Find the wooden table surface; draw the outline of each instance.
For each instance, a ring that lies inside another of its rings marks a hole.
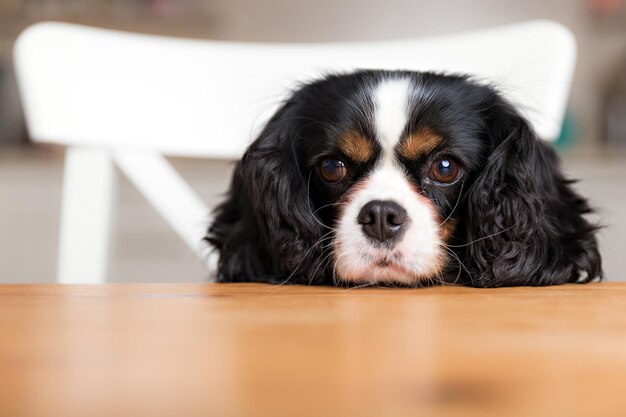
[[[116,284],[96,286],[28,285],[0,285],[0,416],[248,416],[252,417],[301,416],[626,416],[626,285],[609,283],[538,288],[511,288],[484,290],[450,286],[424,289],[339,289],[323,287],[275,286],[244,284]]]

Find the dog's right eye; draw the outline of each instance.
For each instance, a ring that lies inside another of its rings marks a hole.
[[[343,161],[339,160],[331,159],[326,159],[321,162],[320,167],[320,173],[323,179],[329,182],[337,182],[345,178],[347,174],[347,170],[346,166]]]

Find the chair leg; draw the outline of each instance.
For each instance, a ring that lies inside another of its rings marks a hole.
[[[114,154],[114,161],[120,169],[137,188],[194,253],[200,254],[202,250],[202,239],[210,222],[208,207],[182,177],[161,154],[137,153],[126,152]]]
[[[64,177],[57,276],[57,282],[62,283],[100,283],[105,281],[109,252],[111,228],[111,213],[115,188],[115,180],[112,159],[105,151],[96,149],[68,148],[65,157]]]
[[[141,153],[122,152],[114,155],[114,161],[119,168],[187,245],[206,265],[210,273],[215,276],[217,268],[217,254],[202,240],[210,223],[209,208],[175,169],[162,155],[147,153]]]

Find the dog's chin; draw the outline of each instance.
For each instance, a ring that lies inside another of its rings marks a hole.
[[[345,265],[338,267],[336,273],[339,280],[346,283],[359,285],[376,284],[385,284],[409,286],[417,286],[432,279],[432,277],[437,275],[438,271],[434,268],[428,273],[417,273],[415,269],[421,269],[406,264],[405,262],[380,258],[380,259],[349,265]]]

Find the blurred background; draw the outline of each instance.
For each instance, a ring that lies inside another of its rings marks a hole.
[[[560,139],[555,145],[563,158],[565,171],[581,180],[576,186],[598,209],[597,217],[606,227],[601,233],[601,248],[608,280],[626,280],[626,212],[626,0],[529,0],[523,1],[483,0],[470,1],[368,0],[315,0],[0,0],[0,283],[53,282],[55,277],[62,183],[63,148],[30,144],[23,120],[12,68],[12,49],[15,38],[27,25],[44,20],[57,20],[140,32],[207,39],[268,42],[349,41],[424,36],[483,28],[538,18],[555,20],[567,26],[578,40],[578,60],[567,114]],[[207,271],[136,190],[118,173],[120,183],[109,273],[110,281],[201,281],[207,279]],[[174,165],[208,204],[214,205],[226,188],[232,168],[230,162],[182,159],[171,159]]]

